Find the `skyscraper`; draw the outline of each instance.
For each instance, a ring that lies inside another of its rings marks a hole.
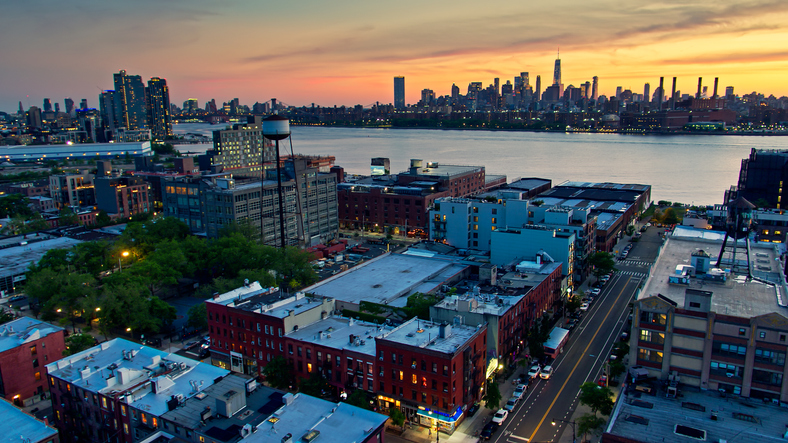
[[[644,88],[644,96],[643,101],[648,102],[650,101],[650,85],[649,83],[645,83]]]
[[[621,100],[621,96],[623,88],[621,86],[617,86],[616,88],[615,95],[616,99]]]
[[[47,112],[52,111],[52,103],[50,98],[44,98],[43,104],[43,108],[44,112]]]
[[[396,109],[405,109],[405,80],[404,76],[395,76],[394,79],[394,105]]]
[[[524,88],[530,85],[529,74],[529,72],[521,72],[520,75],[522,86]]]
[[[555,61],[554,72],[553,85],[559,86],[562,90],[561,77],[561,71],[560,52],[559,52]]]
[[[88,104],[87,99],[85,99],[83,98],[80,103],[80,109],[84,110],[87,109],[88,109]]]
[[[147,96],[147,100],[149,107],[149,125],[153,139],[158,140],[163,140],[172,135],[172,123],[170,111],[170,104],[169,91],[165,79],[154,77],[148,81]]]
[[[64,99],[65,108],[65,112],[73,116],[73,112],[75,108],[73,99],[67,97],[67,98]]]
[[[121,70],[119,73],[113,74],[116,96],[119,101],[121,114],[120,115],[120,124],[128,130],[137,130],[147,128],[148,119],[144,84],[139,75],[127,75],[125,70]]]
[[[594,76],[592,80],[593,80],[592,87],[592,97],[590,97],[594,100],[598,100],[598,76]]]
[[[535,98],[534,101],[539,101],[541,96],[541,76],[537,74],[536,81],[536,89],[534,93]]]
[[[99,97],[99,104],[102,127],[101,133],[97,135],[98,141],[104,142],[112,139],[114,133],[119,126],[122,126],[120,119],[121,112],[119,100],[115,90],[106,90],[101,93]]]

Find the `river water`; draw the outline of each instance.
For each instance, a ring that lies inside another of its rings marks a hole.
[[[506,174],[509,181],[521,177],[538,177],[551,179],[554,185],[567,181],[631,183],[652,185],[652,199],[702,205],[722,203],[724,190],[737,183],[741,160],[747,157],[751,149],[788,149],[788,137],[766,136],[664,135],[638,135],[575,133],[553,133],[408,129],[380,129],[302,126],[291,126],[292,149],[296,153],[314,155],[332,155],[336,157],[336,164],[345,168],[347,173],[369,174],[371,157],[390,157],[392,172],[405,171],[411,158],[448,164],[485,166],[488,174]],[[225,128],[220,125],[190,123],[174,125],[175,134],[195,133],[210,135],[212,131]],[[210,144],[176,146],[182,152],[204,153]],[[279,143],[283,154],[290,151],[290,140]]]

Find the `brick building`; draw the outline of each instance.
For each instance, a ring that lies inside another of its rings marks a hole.
[[[45,366],[50,363],[60,359],[65,348],[64,329],[35,319],[24,317],[4,324],[0,326],[0,395],[19,406],[33,404],[43,399],[48,389]]]
[[[126,176],[122,177],[101,177],[94,180],[97,208],[115,217],[126,218],[141,214],[152,212],[153,208],[150,196],[150,185],[141,177]]]

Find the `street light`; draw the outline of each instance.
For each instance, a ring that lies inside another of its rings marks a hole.
[[[573,434],[572,443],[576,443],[576,422],[574,421],[569,421],[561,419],[557,419],[557,421],[554,417],[552,420],[552,426],[556,426],[558,420],[559,421],[565,423],[571,424],[572,426]]]
[[[128,251],[124,251],[120,254],[119,259],[119,272],[122,271],[122,267],[121,258],[124,257],[128,257],[129,253]]]
[[[275,114],[262,120],[262,133],[265,138],[275,141],[276,157],[277,184],[280,216],[280,226],[281,246],[283,250],[286,244],[283,196],[279,147],[279,141],[290,137],[289,120],[286,118]],[[261,200],[264,194],[263,188],[264,184],[264,177],[261,176]],[[264,220],[261,215],[261,243],[263,238],[263,230]],[[264,155],[264,149],[261,149],[261,159]],[[301,192],[297,188],[295,192]]]

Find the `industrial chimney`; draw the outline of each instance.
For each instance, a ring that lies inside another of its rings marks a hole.
[[[661,112],[663,104],[662,106],[662,104],[664,99],[664,77],[660,77],[659,92],[659,109]]]
[[[702,88],[702,77],[699,77],[698,84],[697,92],[696,95],[696,99],[700,99],[701,98]]]
[[[676,102],[676,89],[677,77],[673,77],[672,87],[671,100],[670,98],[671,104],[671,106],[670,106],[672,110],[675,110],[676,105],[675,100]]]
[[[719,78],[715,77],[714,84],[713,94],[712,98],[715,99],[719,98],[718,97],[718,79]]]

